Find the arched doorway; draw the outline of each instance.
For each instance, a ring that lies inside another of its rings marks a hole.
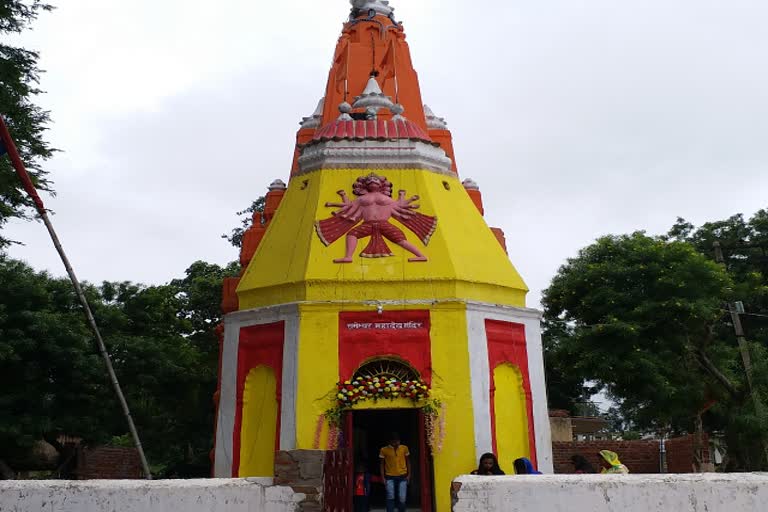
[[[410,453],[411,477],[407,502],[409,511],[432,512],[433,482],[431,456],[427,445],[424,416],[420,409],[405,402],[392,402],[387,399],[376,402],[371,401],[365,402],[351,412],[352,440],[354,454],[353,458],[355,466],[363,465],[375,477],[371,490],[371,511],[385,511],[385,495],[383,483],[377,478],[380,473],[379,450],[388,444],[393,432],[399,433],[402,444],[408,446]],[[353,380],[359,377],[376,377],[387,380],[392,378],[402,381],[419,379],[420,375],[411,365],[399,358],[390,356],[371,359],[362,364],[354,373]]]

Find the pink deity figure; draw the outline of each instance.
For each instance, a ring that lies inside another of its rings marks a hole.
[[[333,213],[333,217],[316,222],[316,232],[323,243],[328,246],[346,234],[346,252],[343,258],[335,259],[333,263],[351,263],[360,238],[370,237],[370,241],[359,256],[370,258],[390,257],[394,255],[386,244],[385,239],[402,247],[414,255],[409,262],[420,262],[427,261],[427,257],[412,243],[408,241],[405,235],[400,229],[389,222],[389,218],[394,218],[418,236],[426,246],[437,225],[437,218],[421,214],[415,211],[419,206],[413,203],[418,200],[418,195],[407,198],[405,190],[400,190],[397,199],[392,199],[392,185],[385,177],[372,174],[358,178],[353,187],[353,192],[358,198],[351,201],[344,190],[338,191],[343,203],[326,203],[326,207],[341,208]]]

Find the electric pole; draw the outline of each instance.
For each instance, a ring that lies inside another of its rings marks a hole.
[[[764,417],[763,412],[764,408],[760,397],[753,387],[753,379],[751,358],[748,344],[745,335],[741,321],[740,316],[745,311],[742,302],[729,302],[728,307],[738,344],[745,372],[748,390],[754,404],[755,412],[761,425]],[[714,249],[716,262],[727,268],[721,245],[717,240],[714,244]],[[766,460],[768,460],[768,441],[763,431],[762,442]]]

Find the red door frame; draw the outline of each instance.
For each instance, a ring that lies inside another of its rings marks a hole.
[[[322,512],[353,512],[354,463],[353,456],[352,421],[353,417],[350,411],[343,416],[341,441],[336,450],[326,451],[324,465],[324,478],[323,485],[324,491]]]
[[[352,486],[355,478],[354,445],[354,421],[353,412],[352,411],[345,413],[344,422],[343,442],[347,445],[338,447],[345,451],[347,456],[348,464],[347,473],[348,471],[348,481],[350,484],[350,491],[348,494],[348,510],[352,512],[354,509]]]
[[[421,512],[432,512],[433,508],[432,485],[432,466],[429,459],[429,448],[426,436],[426,419],[423,410],[419,409],[418,412],[419,452],[420,481],[421,493]]]
[[[426,436],[426,419],[423,410],[419,409],[414,409],[417,413],[417,422],[419,449],[419,461],[418,459],[420,479],[419,484],[421,501],[420,506],[421,512],[433,512],[433,483],[432,466],[429,455],[429,447]],[[354,482],[354,413],[357,411],[350,411],[345,413],[343,438],[345,445],[338,448],[347,451],[349,463],[349,482]],[[349,501],[349,511],[353,510],[352,495],[350,492]],[[362,408],[361,412],[366,410]]]

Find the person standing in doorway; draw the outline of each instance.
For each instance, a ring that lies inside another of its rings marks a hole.
[[[398,512],[406,512],[407,487],[410,480],[411,469],[409,456],[410,456],[409,448],[401,443],[399,434],[393,433],[390,437],[389,444],[380,449],[380,467],[381,475],[386,487],[386,504],[387,512],[394,512],[396,501]]]
[[[354,512],[369,512],[370,508],[369,504],[370,488],[370,476],[364,463],[358,463],[355,471],[354,490],[353,502],[354,506]]]

